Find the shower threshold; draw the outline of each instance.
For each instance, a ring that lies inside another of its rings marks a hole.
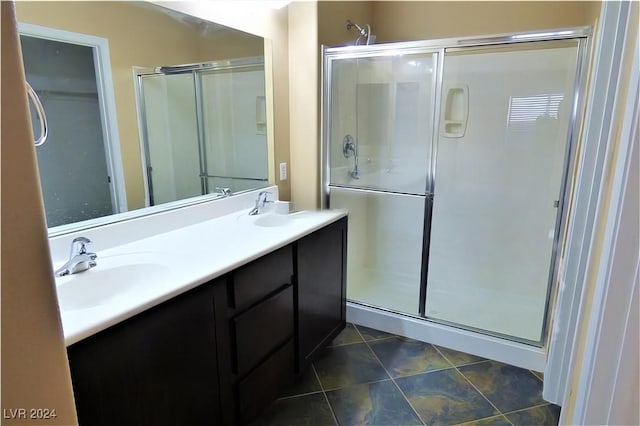
[[[423,318],[414,317],[348,301],[347,306],[347,322],[372,328],[437,345],[483,357],[519,367],[536,371],[544,371],[546,363],[547,352],[545,347],[538,347],[483,334],[439,323]]]

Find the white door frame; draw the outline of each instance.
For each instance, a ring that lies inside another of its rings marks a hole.
[[[623,408],[616,399],[622,392],[633,396],[631,382],[637,389],[638,299],[638,257],[637,246],[638,230],[637,205],[637,153],[638,145],[636,97],[638,93],[638,39],[629,37],[633,16],[631,2],[603,2],[590,87],[589,104],[583,131],[583,143],[576,187],[573,198],[570,227],[561,265],[558,299],[551,338],[543,393],[544,399],[563,406],[560,424],[611,424],[637,409],[637,400]],[[627,102],[621,114],[625,114],[621,132],[616,132],[617,115],[616,107],[626,94],[621,88],[625,59],[625,48],[630,42],[634,48],[633,66]],[[629,253],[635,235],[636,252]]]
[[[595,278],[594,299],[589,318],[582,360],[574,365],[574,370],[579,372],[575,392],[575,404],[572,417],[566,420],[574,424],[638,424],[638,387],[639,359],[638,286],[640,258],[638,240],[640,232],[639,214],[640,206],[639,160],[638,99],[640,95],[639,82],[640,70],[637,40],[633,65],[617,153],[611,164],[612,173],[611,197],[606,217],[602,218],[605,230],[600,258],[598,260]],[[629,397],[628,406],[621,403]]]
[[[124,174],[121,155],[117,122],[115,98],[111,69],[108,39],[95,36],[20,22],[18,26],[18,33],[22,35],[90,47],[93,49],[98,97],[107,165],[107,170],[112,181],[110,188],[113,209],[113,213],[127,212],[127,204]]]

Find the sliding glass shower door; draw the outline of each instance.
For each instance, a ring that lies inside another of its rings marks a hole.
[[[562,190],[578,59],[578,41],[568,40],[475,48],[447,49],[445,56],[435,174],[435,186],[429,249],[426,294],[426,316],[431,319],[533,342],[541,341],[550,284],[550,278]]]
[[[580,71],[583,67],[587,30],[577,30],[466,39],[400,43],[324,49],[324,180],[328,207],[349,209],[347,298],[356,304],[385,309],[438,323],[534,345],[543,344],[558,245],[573,155],[570,141],[577,111]]]
[[[138,95],[139,117],[146,170],[149,205],[155,205],[219,191],[223,188],[236,192],[268,186],[267,136],[264,59],[256,57],[180,66],[160,67],[138,71]]]
[[[141,117],[145,131],[145,145],[147,169],[147,180],[149,191],[149,205],[156,205],[192,197],[203,194],[199,175],[200,165],[196,103],[194,87],[194,74],[190,73],[164,75],[160,74],[148,75],[141,78],[144,112]]]
[[[260,65],[249,65],[241,68],[203,71],[200,76],[202,98],[203,132],[207,184],[208,188],[223,187],[231,188],[234,192],[256,188],[258,184],[263,186],[268,178],[266,112],[264,67]]]
[[[349,209],[347,298],[352,301],[414,315],[419,315],[424,216],[430,197],[430,145],[433,134],[436,76],[438,53],[424,49],[420,51],[415,49],[403,52],[389,52],[361,57],[352,54],[329,58],[330,92],[326,94],[331,103],[326,131],[329,137],[328,197],[330,207]]]

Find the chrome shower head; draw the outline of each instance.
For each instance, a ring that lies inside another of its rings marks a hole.
[[[361,27],[357,24],[351,21],[352,20],[347,20],[347,30],[350,30],[355,27],[359,34],[355,42],[355,45],[358,45],[360,41],[363,36],[366,40],[366,45],[372,44],[376,37],[371,35],[371,29],[369,24],[367,24],[363,27]]]
[[[361,27],[357,24],[352,22],[351,20],[347,20],[347,30],[351,30],[354,26],[357,29],[361,36],[366,36],[367,34],[367,30]]]

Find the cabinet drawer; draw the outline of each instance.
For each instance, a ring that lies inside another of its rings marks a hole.
[[[292,338],[243,380],[239,383],[237,388],[238,394],[238,400],[239,416],[241,424],[245,424],[256,418],[260,413],[264,409],[278,397],[279,390],[293,382],[294,349]]]
[[[232,307],[238,309],[244,308],[258,301],[278,288],[291,283],[293,272],[293,264],[292,247],[289,245],[263,257],[239,269],[233,274]]]
[[[232,326],[235,337],[236,370],[238,375],[243,375],[252,368],[270,352],[292,336],[294,331],[293,316],[293,287],[289,286],[266,300],[233,319]]]

